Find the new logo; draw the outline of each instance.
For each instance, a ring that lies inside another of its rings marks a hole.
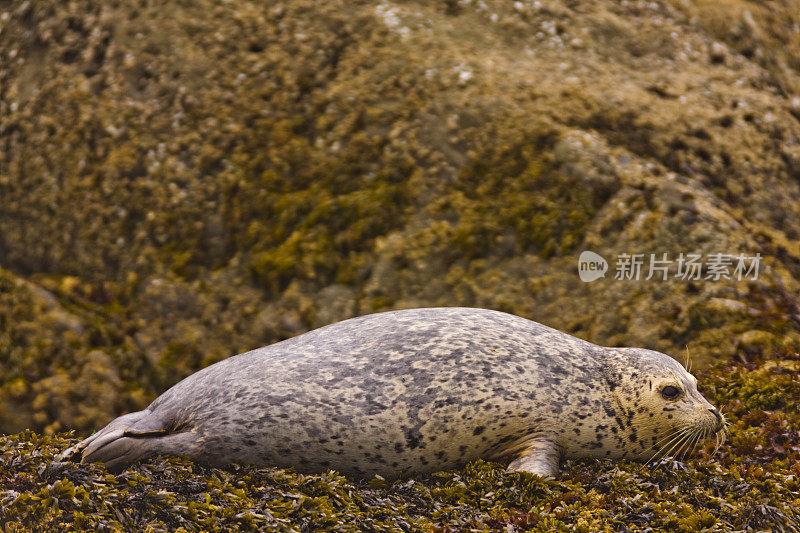
[[[579,255],[578,266],[578,271],[580,279],[584,282],[592,282],[604,276],[608,269],[608,263],[603,257],[596,253],[591,251],[584,251]]]

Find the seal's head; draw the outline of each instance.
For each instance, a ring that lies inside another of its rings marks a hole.
[[[725,418],[697,389],[697,380],[678,362],[665,354],[650,350],[634,348],[611,348],[612,355],[607,366],[607,378],[612,386],[615,409],[621,411],[627,431],[627,439],[635,445],[624,453],[625,457],[645,462],[653,462],[667,456],[676,457],[690,453],[693,448],[708,437],[715,436],[719,446],[724,439]]]

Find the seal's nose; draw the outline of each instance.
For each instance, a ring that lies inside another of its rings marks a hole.
[[[716,417],[717,421],[717,426],[716,431],[718,431],[722,428],[723,424],[721,415],[717,409],[712,407],[712,408],[707,409]]]

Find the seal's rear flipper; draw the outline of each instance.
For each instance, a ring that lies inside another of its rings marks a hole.
[[[63,460],[67,459],[83,463],[102,462],[109,471],[116,472],[123,470],[126,466],[136,461],[157,453],[169,453],[169,450],[155,443],[163,438],[185,434],[170,435],[167,426],[161,418],[149,410],[143,410],[118,417],[101,430],[60,455],[57,460]]]
[[[60,461],[67,460],[82,462],[82,459],[89,453],[90,447],[95,448],[121,436],[125,429],[147,416],[150,412],[146,410],[127,414],[115,419],[104,428],[64,451],[56,459]]]

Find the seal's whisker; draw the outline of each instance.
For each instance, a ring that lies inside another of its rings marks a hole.
[[[682,427],[669,432],[668,434],[652,444],[652,445],[639,453],[639,456],[643,455],[646,453],[650,452],[654,449],[656,450],[656,454],[661,448],[661,444],[669,439],[673,439],[681,433],[687,428]],[[650,462],[650,460],[645,462]]]
[[[643,429],[655,428],[664,429],[664,421],[655,421],[653,422],[638,422],[636,427]],[[691,426],[690,422],[687,424],[683,424],[683,426]]]
[[[684,460],[692,445],[698,441],[702,435],[702,431],[692,426],[686,426],[684,438],[674,444],[664,456],[665,457],[674,453],[673,457],[677,460]]]
[[[685,461],[688,453],[691,449],[692,445],[697,439],[697,433],[693,432],[689,438],[676,455],[676,459],[681,461]]]
[[[686,441],[681,447],[677,449],[675,456],[676,459],[681,461],[685,460],[686,455],[688,452],[692,443],[696,441],[697,435],[697,430],[693,430],[689,433],[689,437]]]
[[[657,450],[650,458],[647,463],[655,462],[656,456],[660,460],[667,455],[668,455],[669,451],[666,451],[663,456],[662,454],[667,448],[672,449],[670,446],[675,442],[679,442],[686,434],[688,430],[688,427],[684,427],[679,430],[675,436],[664,445]]]
[[[694,455],[695,450],[697,450],[697,448],[699,445],[704,439],[700,437],[699,436],[692,447],[692,451],[689,452],[689,455]]]
[[[686,372],[691,372],[692,368],[692,361],[689,350],[688,345],[685,345],[686,353],[686,360],[684,364],[684,368],[688,371]]]
[[[656,459],[662,452],[666,447],[668,445],[674,440],[680,438],[681,434],[681,432],[663,446],[656,448],[655,452],[651,454],[649,458],[645,462],[645,464],[652,464],[656,462]]]
[[[665,447],[670,445],[675,439],[679,437],[684,433],[690,429],[686,426],[681,426],[681,427],[673,431],[663,438],[657,442],[653,444],[653,448],[663,449]]]
[[[663,453],[659,457],[657,462],[663,460],[668,457],[670,457],[674,449],[682,443],[689,433],[686,432],[681,435],[679,439],[668,447],[666,446],[662,449]]]
[[[690,425],[682,425],[672,430],[672,431],[665,435],[654,444],[654,446],[658,444],[662,443],[666,440],[679,433],[689,429]]]
[[[693,434],[692,432],[687,430],[686,434],[685,434],[683,439],[674,445],[670,450],[667,456],[671,456],[674,460],[679,460],[683,450],[685,449],[686,443],[690,441]]]
[[[698,432],[697,432],[693,443],[690,450],[686,456],[684,457],[688,457],[691,456],[694,452],[697,446],[701,441],[705,440],[706,436],[705,434]]]
[[[677,460],[678,460],[679,453],[677,451],[681,450],[685,443],[691,438],[692,432],[687,430],[682,439],[675,443],[667,452],[664,457],[668,457],[670,456]]]
[[[700,448],[700,443],[705,441],[708,437],[711,434],[707,434],[706,436],[699,439],[698,442],[698,448]],[[713,434],[716,436],[716,433]]]
[[[703,432],[695,428],[692,432],[691,436],[687,441],[680,455],[680,460],[683,461],[687,460],[693,452],[696,445],[703,437]]]
[[[715,455],[720,449],[726,440],[724,427],[723,429],[715,433],[715,437],[716,441],[714,449],[711,455]]]

